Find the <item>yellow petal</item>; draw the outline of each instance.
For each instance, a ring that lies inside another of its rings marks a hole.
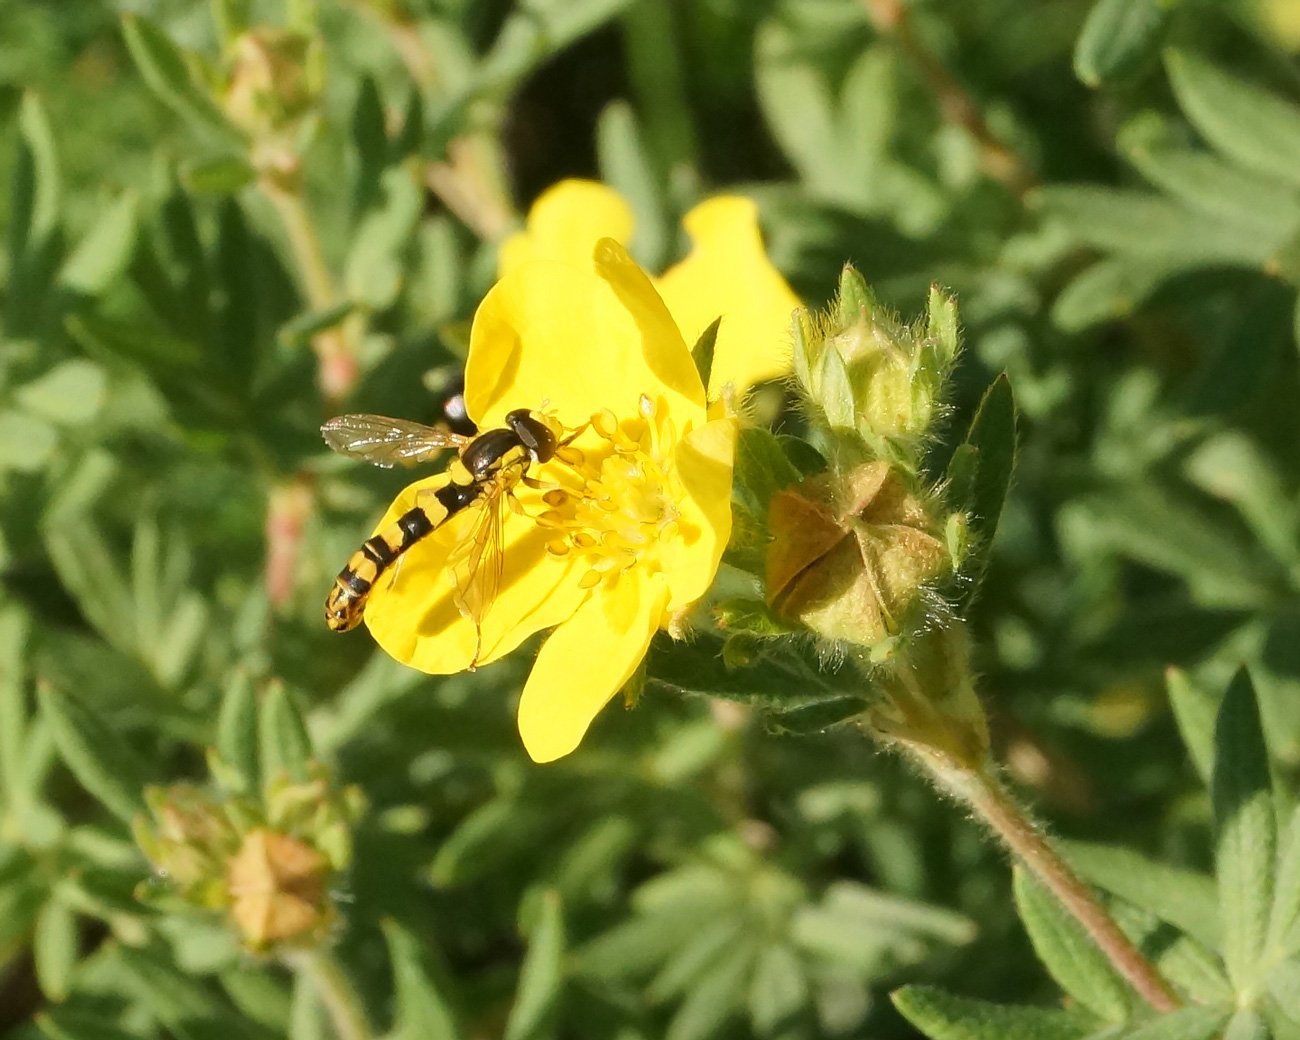
[[[630,242],[634,226],[633,212],[620,194],[599,182],[571,179],[559,182],[540,195],[529,211],[525,230],[512,235],[499,247],[498,274],[502,276],[531,260],[551,260],[586,269],[590,266],[593,246],[600,238],[609,237],[625,244]]]
[[[518,712],[518,725],[523,744],[534,761],[549,762],[574,751],[598,712],[626,683],[645,654],[662,615],[667,593],[660,578],[643,579],[635,572],[628,572],[609,589],[597,588],[570,618],[555,629],[543,645],[522,694]]]
[[[671,596],[666,609],[671,614],[679,612],[700,598],[711,584],[729,538],[732,518],[731,503],[732,472],[738,426],[734,419],[726,418],[711,421],[689,433],[679,441],[674,454],[675,469],[687,495],[678,504],[682,537],[663,543],[663,559]]]
[[[392,572],[380,576],[366,605],[364,618],[376,642],[395,659],[430,674],[449,674],[465,670],[473,659],[476,637],[474,624],[462,617],[454,601],[454,589],[447,565],[449,553],[467,537],[482,511],[472,506],[408,550],[403,556],[394,580]],[[480,663],[486,664],[511,652],[530,635],[560,623],[574,613],[583,597],[575,582],[565,580],[572,563],[554,558],[546,550],[547,532],[506,509],[503,519],[504,552],[500,589],[483,621]],[[444,478],[436,476],[409,485],[392,503],[379,529],[416,505],[419,490],[439,486]],[[522,488],[519,496],[533,514],[539,511]]]
[[[756,205],[747,198],[720,196],[708,200],[693,208],[682,220],[695,245],[690,255],[665,273],[657,284],[688,346],[693,346],[701,333],[720,315],[721,320],[708,392],[712,398],[729,381],[742,393],[757,382],[781,377],[789,371],[791,347],[788,336],[790,313],[800,302],[767,257],[760,234]]]
[[[640,394],[664,398],[681,429],[704,422],[704,395],[687,348],[650,281],[618,245],[606,238],[596,249],[605,262],[585,270],[543,261],[525,264],[505,276],[488,292],[475,315],[466,370],[465,401],[470,416],[482,427],[499,426],[506,412],[519,407],[541,408],[544,400],[565,426],[576,427],[588,421],[594,412],[610,408],[618,415],[635,415]]]

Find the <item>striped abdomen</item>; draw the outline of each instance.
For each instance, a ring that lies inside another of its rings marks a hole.
[[[325,619],[328,627],[335,631],[349,631],[360,622],[369,593],[380,576],[399,559],[401,555],[475,500],[482,490],[478,483],[458,483],[452,482],[432,492],[437,505],[414,507],[370,538],[354,553],[338,576],[325,602]]]

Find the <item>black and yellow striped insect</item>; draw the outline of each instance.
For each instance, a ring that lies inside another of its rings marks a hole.
[[[394,581],[403,553],[459,514],[474,507],[480,514],[447,561],[455,589],[455,601],[460,612],[478,628],[499,591],[503,560],[502,511],[508,506],[522,512],[512,492],[519,483],[535,484],[527,475],[530,466],[551,460],[577,433],[563,440],[564,428],[549,415],[521,408],[505,416],[505,425],[469,437],[406,420],[366,414],[340,415],[321,426],[324,439],[334,451],[380,466],[426,462],[449,448],[458,451],[443,474],[444,482],[421,492],[415,506],[364,542],[337,577],[325,603],[325,622],[333,631],[348,631],[361,622],[368,596],[382,574],[394,567]]]

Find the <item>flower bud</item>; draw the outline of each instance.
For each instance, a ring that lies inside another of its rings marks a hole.
[[[859,273],[848,265],[843,270],[837,301],[821,320],[799,311],[794,318],[794,370],[818,419],[842,441],[845,434],[856,437],[867,456],[905,462],[914,470],[921,450],[941,412],[943,390],[958,349],[955,303],[936,288],[931,289],[926,320],[909,327],[900,324],[894,315],[878,303]]]
[[[856,467],[843,475],[823,474],[774,495],[767,518],[772,539],[766,558],[767,601],[775,613],[799,621],[826,639],[870,647],[883,647],[927,606],[927,591],[951,568],[943,532],[918,494],[910,490],[890,463],[879,460]]]
[[[333,908],[324,888],[330,868],[325,856],[305,842],[266,828],[258,828],[247,834],[239,850],[228,863],[227,892],[230,898],[230,916],[246,946],[256,951],[277,943],[299,940],[323,930],[333,918]]]
[[[223,109],[232,122],[256,140],[292,130],[293,125],[311,112],[318,101],[322,87],[320,48],[317,40],[303,33],[271,27],[260,27],[243,33],[235,40],[228,69]]]

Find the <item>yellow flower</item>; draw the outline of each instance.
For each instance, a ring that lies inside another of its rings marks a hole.
[[[721,319],[707,396],[714,401],[729,382],[740,394],[759,381],[779,378],[790,372],[789,318],[800,302],[768,259],[760,235],[756,205],[746,197],[717,196],[698,204],[682,221],[693,242],[693,252],[653,282],[689,347],[719,315]],[[547,259],[582,267],[589,266],[592,247],[598,238],[608,237],[627,245],[634,230],[632,211],[621,195],[599,182],[566,179],[546,191],[531,207],[526,229],[505,240],[500,250],[500,272],[504,275],[532,260]]]
[[[501,426],[508,410],[543,407],[568,428],[591,424],[574,443],[582,461],[550,461],[529,473],[551,487],[515,489],[525,515],[507,511],[503,527],[505,553],[499,593],[483,621],[481,663],[507,655],[533,633],[552,628],[522,693],[517,720],[525,748],[536,761],[551,761],[574,750],[594,717],[633,675],[656,629],[673,627],[711,583],[730,532],[730,485],[737,423],[731,418],[709,419],[704,389],[678,325],[651,281],[615,240],[605,238],[589,244],[586,263],[518,262],[487,294],[475,315],[466,370],[465,406],[481,429]],[[397,659],[429,673],[457,673],[472,664],[476,630],[456,609],[447,556],[467,534],[478,510],[469,508],[408,551],[395,580],[376,583],[364,616],[379,645]],[[380,523],[385,525],[412,507],[435,477],[406,487]]]

